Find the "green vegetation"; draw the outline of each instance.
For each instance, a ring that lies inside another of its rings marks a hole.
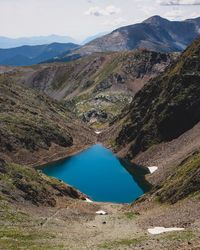
[[[63,106],[48,99],[47,97],[38,95],[35,91],[31,91],[19,85],[14,84],[9,78],[0,78],[0,121],[1,139],[0,148],[2,153],[7,150],[11,151],[15,151],[17,147],[25,148],[31,151],[37,150],[40,148],[48,149],[52,142],[64,147],[72,145],[72,139],[64,127],[64,122],[67,122],[67,114],[64,118],[60,114],[61,111],[63,115],[65,111]]]
[[[74,146],[74,140],[78,147],[82,144],[90,144],[91,142],[92,136],[88,137],[88,133],[89,129],[79,122],[75,116],[61,103],[59,103],[31,89],[25,87],[15,82],[11,77],[1,75],[0,78],[0,157],[5,159],[5,155],[9,155],[12,159],[14,161],[25,164],[38,164],[39,158],[43,155],[37,154],[39,156],[31,155],[40,150],[49,150],[52,145],[57,145],[62,151],[62,148],[68,148]],[[17,151],[19,155],[15,158],[14,158]],[[44,157],[47,157],[48,153],[47,151],[46,152]],[[80,131],[81,136],[75,132]],[[32,154],[27,157],[28,153]],[[54,154],[52,151],[50,155]]]
[[[187,242],[192,240],[195,239],[196,239],[196,235],[191,231],[183,231],[179,232],[175,232],[167,234],[161,237],[161,239],[165,239],[171,241],[179,241],[183,242],[187,241]]]
[[[200,98],[198,94],[200,90],[200,73],[199,62],[200,56],[199,52],[200,46],[200,40],[197,40],[180,56],[179,60],[171,65],[164,73],[148,82],[141,91],[136,94],[130,106],[128,115],[125,113],[127,123],[120,125],[120,133],[115,138],[117,145],[117,150],[131,143],[131,146],[127,156],[131,159],[140,152],[148,149],[153,145],[176,138],[186,131],[194,126],[200,119]],[[122,115],[118,120],[124,116]]]
[[[52,241],[55,237],[55,235],[51,234],[48,233],[37,228],[38,229],[23,229],[19,227],[2,227],[0,230],[0,249],[9,250],[23,249],[25,250],[29,249],[30,250],[60,250],[65,248],[62,245],[58,244],[58,245]]]
[[[125,212],[124,215],[126,218],[132,220],[137,218],[138,216],[138,214],[133,212]]]
[[[134,246],[146,240],[147,238],[144,236],[140,236],[142,237],[129,239],[124,239],[116,241],[111,242],[107,242],[103,244],[99,245],[99,247],[106,249],[116,249],[117,247],[124,246]]]
[[[181,199],[182,199],[192,194],[195,194],[195,192],[199,192],[200,188],[200,153],[196,152],[195,154],[187,159],[178,166],[175,173],[170,175],[168,179],[163,183],[163,187],[161,189],[158,193],[159,200],[162,202],[168,201],[172,203],[174,203]]]
[[[57,197],[58,196],[69,199],[69,197],[74,198],[80,198],[83,196],[73,188],[64,184],[64,183],[57,180],[53,178],[46,176],[40,172],[30,167],[24,166],[19,165],[11,163],[8,164],[1,160],[0,165],[0,184],[2,188],[2,192],[0,193],[2,198],[0,202],[2,206],[6,205],[4,200],[21,199],[32,202],[35,205],[54,206],[56,205]],[[4,216],[9,217],[16,216],[11,213],[6,208],[6,213],[4,213]]]
[[[14,224],[19,224],[19,225],[23,222],[30,222],[30,218],[28,214],[23,212],[13,210],[9,202],[4,200],[1,200],[0,203],[0,207],[1,221],[5,223]]]
[[[113,71],[117,69],[118,66],[119,68],[120,56],[119,58],[116,54],[112,60],[113,61],[109,61],[104,67],[101,71],[99,71],[95,81],[97,84],[97,82],[99,83],[110,76],[113,72]]]

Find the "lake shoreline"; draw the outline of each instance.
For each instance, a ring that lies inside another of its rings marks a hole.
[[[150,173],[149,172],[148,168],[136,165],[121,159],[110,150],[106,148],[101,144],[99,143],[77,153],[60,160],[54,162],[50,164],[45,164],[41,167],[37,167],[45,174],[58,179],[74,187],[87,195],[91,199],[94,201],[121,203],[129,203],[137,199],[142,195],[150,190],[152,186],[145,180],[145,175]],[[117,183],[121,183],[120,187]]]

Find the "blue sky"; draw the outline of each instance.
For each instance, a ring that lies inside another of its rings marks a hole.
[[[5,36],[14,37],[29,36],[54,34],[67,35],[79,40],[83,39],[88,36],[106,31],[110,31],[118,27],[139,22],[153,15],[159,15],[174,20],[181,20],[200,16],[200,0],[117,0],[42,0],[0,0],[0,35]]]

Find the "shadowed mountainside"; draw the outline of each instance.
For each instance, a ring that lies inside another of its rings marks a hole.
[[[47,60],[54,58],[54,59],[64,54],[68,53],[72,50],[78,47],[78,45],[71,43],[61,44],[63,43],[54,43],[50,44],[41,45],[33,46],[23,46],[14,48],[6,49],[0,49],[0,65],[19,66],[27,66],[40,63]]]
[[[199,100],[199,91],[200,69],[199,65],[200,49],[200,39],[198,39],[183,53],[177,62],[173,64],[162,74],[145,85],[143,89],[136,94],[130,107],[130,108],[124,116],[125,121],[116,139],[116,144],[119,148],[131,143],[128,157],[133,158],[138,153],[145,150],[154,144],[164,141],[168,141],[179,136],[186,131],[193,127],[200,119]]]
[[[145,158],[148,159],[148,164],[155,164],[154,160],[158,160],[163,165],[153,179],[156,189],[160,190],[159,194],[161,201],[168,201],[175,202],[200,189],[199,174],[199,156],[198,151],[200,147],[200,143],[196,140],[191,139],[196,130],[200,120],[200,101],[199,94],[200,90],[199,86],[200,76],[200,39],[198,39],[180,56],[178,60],[169,67],[159,76],[153,79],[140,90],[135,96],[129,108],[123,111],[121,116],[117,118],[108,131],[104,135],[108,144],[120,155],[131,160],[135,159],[137,163],[141,162],[145,163]],[[173,159],[167,164],[167,157]],[[197,138],[199,138],[199,134],[196,134]],[[184,159],[188,157],[189,161]],[[187,143],[188,139],[190,144]]]

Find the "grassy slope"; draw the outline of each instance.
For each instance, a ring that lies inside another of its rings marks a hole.
[[[200,101],[199,94],[200,90],[199,86],[200,74],[200,66],[199,62],[200,56],[200,40],[197,40],[186,50],[176,63],[172,64],[162,75],[152,80],[140,91],[135,96],[129,110],[124,112],[124,118],[122,114],[124,122],[123,125],[118,126],[120,131],[115,140],[117,151],[129,143],[131,144],[129,151],[128,157],[132,158],[141,151],[144,151],[154,144],[164,141],[167,141],[177,137],[195,125],[200,119]]]
[[[161,202],[169,202],[174,203],[192,194],[200,194],[200,153],[196,152],[191,156],[176,167],[176,172],[171,174],[166,181],[162,184],[157,193],[158,197]]]
[[[93,132],[81,123],[70,113],[66,107],[44,95],[40,94],[33,90],[16,83],[13,79],[6,75],[1,75],[0,78],[0,215],[1,219],[0,226],[0,249],[61,249],[61,244],[47,243],[47,239],[54,241],[55,237],[55,233],[49,233],[47,229],[42,230],[42,224],[47,220],[43,217],[42,222],[32,216],[31,211],[36,211],[37,208],[41,208],[45,217],[47,212],[55,207],[55,211],[61,207],[67,207],[70,203],[74,203],[74,199],[84,199],[84,195],[72,187],[52,178],[48,177],[29,166],[24,166],[25,163],[32,165],[49,162],[49,159],[54,160],[60,157],[65,157],[70,154],[83,149],[94,143],[95,139]]]
[[[65,149],[65,151],[72,148],[80,150],[80,144],[83,149],[94,142],[94,136],[92,132],[77,120],[75,118],[62,104],[52,100],[44,95],[39,94],[35,91],[24,87],[20,84],[16,84],[10,77],[0,76],[0,157],[8,160],[12,160],[21,163],[35,164],[39,160],[48,156],[48,154],[55,154]],[[50,153],[50,150],[53,145],[56,149]],[[41,156],[39,152],[43,152]]]
[[[198,39],[184,52],[177,62],[173,64],[160,76],[152,80],[140,91],[136,94],[130,107],[130,109],[126,110],[111,128],[102,137],[106,137],[109,145],[117,152],[121,152],[122,155],[132,160],[141,152],[145,151],[153,145],[159,144],[161,142],[170,141],[179,136],[191,128],[200,121],[200,97],[199,99],[200,87],[199,83],[200,81],[200,39]],[[160,201],[169,201],[173,203],[189,195],[194,193],[200,189],[199,182],[199,154],[192,157],[185,163],[171,169],[171,172],[166,174],[166,178],[161,189],[157,187],[160,191]],[[170,154],[176,154],[172,148]],[[166,169],[162,168],[163,172]]]
[[[1,200],[20,202],[30,201],[34,205],[53,206],[51,207],[57,206],[57,203],[59,203],[59,199],[67,200],[68,198],[79,199],[84,198],[84,196],[73,188],[53,178],[48,177],[40,172],[30,167],[20,165],[12,163],[7,163],[0,159],[0,194]]]

